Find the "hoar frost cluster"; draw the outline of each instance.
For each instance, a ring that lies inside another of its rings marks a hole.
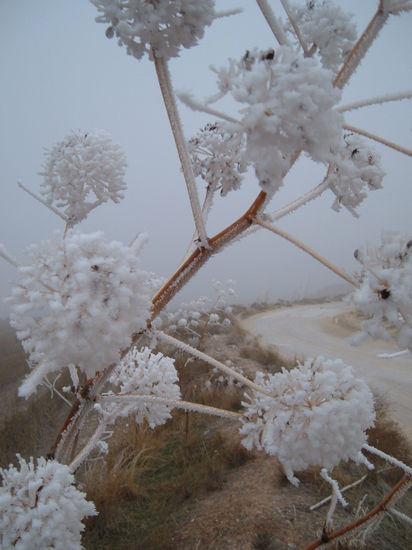
[[[146,273],[140,269],[138,255],[141,244],[138,240],[130,248],[116,241],[106,242],[102,231],[86,235],[70,230],[63,239],[61,232],[56,232],[52,239],[30,247],[28,253],[31,262],[18,268],[17,283],[9,300],[11,323],[30,358],[30,362],[34,369],[20,387],[20,395],[29,396],[45,376],[70,364],[76,366],[89,377],[119,359],[119,351],[129,345],[133,332],[145,328],[151,305]]]
[[[147,53],[150,58],[152,47],[157,55],[166,59],[178,56],[181,47],[188,48],[194,47],[203,36],[205,27],[210,25],[217,16],[213,0],[175,0],[171,2],[167,0],[90,0],[102,14],[96,18],[96,22],[101,22],[108,25],[106,32],[108,38],[117,37],[120,46],[125,45],[128,54],[140,59]]]
[[[336,73],[354,46],[357,36],[356,27],[353,21],[353,16],[344,12],[338,4],[326,0],[308,0],[305,6],[297,4],[293,4],[294,19],[309,50],[314,45],[321,62],[324,67]],[[289,30],[293,32],[291,28]]]
[[[166,398],[176,401],[180,399],[180,391],[178,383],[178,375],[174,365],[175,360],[160,353],[154,354],[146,347],[139,351],[135,347],[130,351],[116,368],[110,379],[111,383],[120,387],[120,394],[131,393],[137,395]],[[151,428],[165,423],[167,419],[171,418],[170,412],[173,407],[169,404],[147,401],[136,401],[130,400],[128,405],[122,407],[120,416],[136,415],[136,421],[140,425],[145,419]],[[110,414],[110,407],[106,410]]]
[[[408,348],[412,353],[412,239],[393,232],[387,232],[382,235],[382,242],[380,246],[367,245],[355,251],[355,256],[362,266],[359,288],[352,293],[349,300],[361,309],[370,319],[362,322],[362,331],[351,338],[354,343],[361,342],[368,334],[374,338],[383,338],[387,340],[391,338],[390,326],[395,328],[398,345],[402,348]]]
[[[341,142],[343,118],[334,108],[340,99],[340,91],[332,86],[330,72],[322,68],[317,60],[305,57],[290,47],[282,46],[265,52],[257,50],[248,51],[240,61],[230,60],[229,66],[214,70],[217,74],[220,97],[230,93],[235,100],[245,106],[241,110],[240,126],[234,123],[222,123],[229,134],[238,131],[246,136],[245,160],[254,166],[257,178],[266,191],[275,191],[282,183],[284,175],[289,167],[292,155],[299,151],[305,151],[314,161],[329,163],[333,151],[339,150]]]
[[[42,185],[42,192],[47,203],[64,209],[64,213],[70,225],[74,225],[84,219],[92,209],[110,199],[116,203],[124,197],[123,192],[126,188],[124,180],[126,165],[125,155],[118,145],[114,144],[106,132],[99,131],[87,132],[80,131],[72,133],[46,153],[46,159],[41,174],[44,178]]]
[[[385,175],[380,162],[380,157],[369,145],[365,140],[358,136],[350,133],[344,135],[343,140],[344,144],[340,152],[337,152],[331,165],[327,179],[329,183],[329,188],[337,196],[332,206],[334,210],[339,211],[342,206],[346,207],[352,214],[356,215],[355,208],[367,197],[367,190],[372,191],[382,188],[382,182]]]
[[[292,472],[306,469],[310,465],[320,466],[329,470],[344,460],[365,461],[360,452],[366,440],[365,430],[373,425],[375,419],[372,393],[364,381],[355,377],[351,367],[338,360],[325,360],[322,356],[314,360],[310,359],[292,370],[274,374],[257,373],[255,382],[272,396],[256,392],[243,404],[246,408],[240,431],[245,437],[243,443],[246,448],[250,449],[254,446],[259,449],[264,449],[268,454],[277,456],[291,482],[297,485],[298,481]]]
[[[65,550],[81,550],[81,533],[84,529],[82,522],[83,517],[97,515],[93,503],[85,500],[85,494],[74,487],[74,478],[68,467],[55,461],[47,461],[43,458],[38,458],[36,466],[32,458],[28,463],[19,456],[20,469],[11,466],[7,469],[0,469],[0,475],[3,479],[0,489],[0,534],[1,548],[6,549],[12,548],[16,550],[42,550],[46,549]]]
[[[246,171],[248,166],[245,160],[245,140],[243,135],[237,132],[229,133],[222,124],[216,122],[213,124],[207,124],[197,135],[190,139],[188,145],[191,156],[195,174],[196,176],[200,176],[213,191],[219,190],[221,195],[225,196],[229,191],[239,189],[242,183],[243,175]]]

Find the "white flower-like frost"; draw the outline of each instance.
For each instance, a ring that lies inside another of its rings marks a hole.
[[[354,376],[352,369],[340,360],[326,360],[321,356],[314,360],[310,359],[292,370],[274,374],[257,373],[255,382],[272,395],[272,397],[256,392],[244,404],[245,410],[240,433],[246,436],[242,443],[250,450],[253,446],[279,458],[288,478],[292,483],[297,484],[298,480],[293,476],[293,472],[306,469],[310,465],[331,469],[342,461],[350,459],[361,461],[360,451],[366,440],[365,430],[373,425],[375,417],[373,403],[373,396],[366,383]]]
[[[176,401],[180,399],[180,391],[178,383],[178,375],[174,365],[175,360],[160,353],[154,354],[146,347],[141,350],[134,348],[128,353],[114,371],[110,379],[111,383],[120,387],[120,393],[165,398]],[[124,416],[135,413],[137,423],[141,424],[145,419],[151,428],[163,424],[171,417],[170,412],[173,405],[149,400],[145,401],[129,399],[121,409],[119,415]]]
[[[0,546],[4,549],[14,548],[18,550],[42,550],[46,549],[65,550],[81,550],[81,533],[84,529],[82,522],[83,517],[96,515],[94,504],[85,500],[86,495],[74,486],[74,478],[68,467],[55,461],[38,458],[36,466],[31,458],[28,463],[19,456],[19,468],[10,465],[8,469],[0,469],[0,475],[3,479],[0,489]]]
[[[276,190],[282,183],[283,177],[290,164],[290,157],[299,150],[305,151],[314,161],[328,163],[333,150],[338,150],[341,144],[343,117],[333,109],[340,99],[340,91],[332,86],[331,73],[320,66],[317,60],[305,57],[290,47],[283,46],[264,52],[256,50],[248,51],[240,61],[229,60],[229,66],[219,69],[214,69],[218,77],[219,98],[230,93],[234,100],[244,105],[240,112],[241,116],[240,125],[233,124],[227,126],[228,131],[246,133],[246,151],[245,160],[253,165],[260,184],[267,190]]]
[[[205,27],[210,25],[217,16],[213,0],[173,0],[90,0],[102,15],[98,16],[95,20],[108,25],[106,32],[108,38],[117,37],[120,46],[125,45],[128,54],[140,59],[146,54],[150,57],[152,47],[158,56],[167,59],[178,56],[181,47],[188,48],[195,46],[203,36]]]
[[[391,326],[395,333],[400,349],[408,348],[412,353],[412,239],[394,232],[385,232],[382,236],[382,243],[378,246],[367,245],[355,251],[355,258],[362,264],[361,278],[359,287],[347,299],[360,308],[370,318],[362,322],[362,331],[352,336],[352,342],[356,344],[363,340],[367,335],[387,340],[391,338]]]
[[[130,248],[117,241],[106,242],[102,231],[86,235],[70,230],[63,239],[61,232],[56,232],[52,239],[31,246],[28,252],[30,263],[17,268],[17,282],[9,299],[11,322],[34,368],[20,388],[20,394],[27,397],[48,373],[59,371],[70,364],[77,366],[88,378],[119,359],[119,351],[130,344],[132,333],[145,328],[151,305],[147,274],[140,269],[138,254],[143,240],[137,240]]]
[[[70,134],[46,153],[46,159],[41,174],[44,178],[42,185],[42,192],[47,203],[62,208],[70,226],[74,225],[86,217],[91,210],[100,204],[111,200],[116,203],[124,197],[123,192],[126,188],[124,180],[126,165],[125,155],[118,145],[114,144],[108,134],[102,131],[89,132],[79,131]]]

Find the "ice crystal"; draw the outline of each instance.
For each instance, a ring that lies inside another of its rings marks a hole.
[[[336,72],[354,46],[357,36],[356,27],[353,21],[353,15],[344,12],[338,4],[330,0],[308,0],[305,6],[299,5],[294,5],[294,15],[296,23],[308,48],[315,44],[317,54],[319,54],[322,65],[326,68]]]
[[[129,352],[113,372],[110,382],[120,387],[120,393],[130,393],[138,395],[160,397],[175,400],[180,400],[180,391],[178,383],[178,375],[174,365],[175,360],[160,353],[154,354],[146,347],[139,351],[135,347]],[[126,400],[126,404],[121,410],[121,415],[126,416],[130,414],[135,414],[137,423],[141,424],[145,419],[151,428],[166,422],[170,416],[171,405],[162,403],[138,401]]]
[[[90,0],[102,15],[97,16],[96,21],[108,25],[106,32],[108,38],[117,37],[120,46],[125,46],[128,54],[140,59],[147,53],[151,58],[151,48],[155,50],[158,56],[167,59],[178,56],[181,47],[188,48],[194,47],[203,36],[205,27],[210,25],[217,15],[214,9],[214,0],[173,0]]]
[[[246,436],[243,443],[248,450],[254,446],[278,457],[290,481],[296,485],[297,481],[292,472],[302,470],[313,464],[330,470],[341,461],[351,459],[359,462],[361,449],[366,440],[365,430],[374,423],[373,396],[365,382],[355,377],[352,368],[339,360],[326,360],[321,356],[314,360],[310,359],[292,370],[274,374],[257,373],[255,382],[273,397],[256,392],[243,403],[245,409],[241,434]]]
[[[233,123],[231,130],[246,134],[246,161],[253,164],[260,184],[267,190],[275,190],[281,185],[284,174],[289,165],[290,157],[297,151],[305,151],[314,161],[329,162],[331,151],[339,149],[342,132],[342,116],[333,109],[340,98],[340,91],[333,87],[330,72],[322,68],[315,59],[305,57],[290,47],[283,46],[274,51],[248,51],[240,61],[230,60],[228,68],[214,69],[218,77],[218,85],[221,96],[230,93],[236,101],[244,105],[240,112],[240,127]]]
[[[140,268],[138,256],[140,241],[129,247],[116,241],[106,242],[102,231],[86,235],[70,230],[65,238],[57,231],[51,239],[30,247],[28,251],[30,262],[19,267],[17,282],[9,299],[11,324],[15,328],[34,369],[20,388],[21,395],[28,396],[48,373],[60,370],[70,364],[75,365],[89,377],[119,359],[119,351],[130,344],[131,333],[145,327],[150,307],[150,290],[146,284],[147,276]]]
[[[334,210],[339,211],[342,205],[355,214],[355,208],[366,198],[368,190],[376,190],[382,188],[382,182],[385,175],[380,162],[380,156],[371,148],[367,142],[360,137],[353,134],[346,134],[344,137],[344,147],[335,155],[329,171],[328,180],[330,183],[330,188],[336,196],[336,198],[332,206]]]
[[[46,549],[65,550],[81,550],[81,533],[84,529],[82,522],[83,517],[97,515],[93,503],[85,500],[86,495],[74,486],[74,478],[68,467],[55,461],[39,458],[35,466],[32,457],[28,463],[19,456],[19,468],[10,465],[8,469],[0,469],[0,475],[3,479],[0,489],[0,547],[6,549],[13,548],[17,550],[42,550]]]
[[[380,246],[367,245],[355,251],[355,256],[362,266],[360,285],[348,299],[359,307],[371,318],[362,322],[362,330],[352,338],[353,342],[357,343],[369,335],[375,338],[391,339],[390,327],[394,328],[398,344],[402,348],[408,348],[412,353],[412,239],[394,232],[385,232],[382,236],[382,242]]]
[[[192,159],[195,175],[200,177],[214,190],[220,190],[220,195],[225,196],[229,191],[239,189],[242,183],[243,175],[247,169],[247,164],[244,158],[245,148],[245,141],[243,136],[236,132],[232,133],[226,129],[224,124],[216,122],[212,124],[208,124],[194,137],[190,139],[188,144]]]
[[[119,146],[113,143],[109,136],[101,131],[86,132],[78,131],[70,134],[46,153],[46,159],[41,174],[44,178],[42,185],[42,192],[47,203],[64,209],[64,213],[70,225],[74,225],[86,217],[91,210],[100,204],[111,200],[116,203],[123,198],[123,191],[127,188],[124,179],[126,164],[125,156]]]

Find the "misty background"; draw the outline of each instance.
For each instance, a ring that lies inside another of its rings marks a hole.
[[[12,255],[24,263],[24,249],[32,243],[49,238],[54,228],[62,229],[62,220],[16,186],[17,179],[38,194],[45,148],[50,148],[73,130],[104,129],[126,153],[128,162],[126,198],[119,204],[106,204],[93,211],[79,227],[84,233],[103,229],[107,238],[128,242],[138,233],[147,232],[150,238],[142,254],[142,267],[161,276],[169,276],[180,262],[192,237],[194,226],[176,151],[152,63],[127,56],[125,49],[105,37],[105,26],[94,22],[98,10],[86,0],[1,0],[0,71],[1,79],[0,126],[0,182],[1,186],[0,221],[0,240]],[[383,229],[412,233],[411,220],[412,204],[410,158],[374,142],[373,148],[381,154],[386,176],[383,190],[372,192],[358,209],[360,216],[358,220],[343,208],[339,214],[330,209],[334,196],[330,192],[279,222],[278,226],[289,232],[350,273],[358,268],[352,252],[366,241],[378,242]],[[270,232],[261,229],[212,258],[172,303],[212,293],[211,279],[235,279],[238,300],[244,303],[256,300],[297,299],[351,288],[334,274],[311,258]],[[169,63],[175,90],[191,91],[201,99],[216,91],[214,74],[207,67],[225,65],[228,57],[241,58],[247,49],[276,47],[276,42],[253,0],[217,0],[217,9],[243,8],[243,14],[218,20],[208,29],[198,47],[182,51],[180,56]],[[410,89],[412,70],[412,12],[399,17],[391,17],[343,93],[342,104],[382,94]],[[405,101],[364,108],[344,115],[347,122],[411,148],[412,101]],[[208,224],[208,233],[211,237],[242,214],[260,191],[254,175],[250,172],[241,190],[216,199],[215,210]],[[272,202],[270,211],[283,205],[320,182],[325,168],[303,158],[297,164]],[[377,8],[377,0],[348,0],[341,4],[354,14],[360,34]],[[192,111],[179,104],[185,132],[188,139],[213,118]],[[0,258],[0,315],[7,315],[3,299],[9,294],[15,269]],[[284,16],[278,1],[271,1],[275,13]],[[202,201],[204,184],[199,182]]]

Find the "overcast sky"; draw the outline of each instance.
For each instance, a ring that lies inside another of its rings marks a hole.
[[[128,161],[126,200],[117,205],[104,205],[92,213],[81,225],[83,231],[104,230],[108,238],[128,242],[138,232],[147,232],[150,240],[143,254],[143,267],[167,277],[178,264],[192,236],[193,225],[185,187],[152,64],[147,60],[137,61],[104,35],[105,26],[95,23],[96,9],[86,0],[1,0],[0,68],[2,100],[0,104],[0,178],[2,193],[0,208],[0,240],[19,260],[24,261],[24,249],[30,244],[49,237],[54,228],[61,228],[61,220],[18,188],[17,179],[38,192],[45,147],[50,148],[72,130],[105,129],[125,151]],[[333,199],[331,192],[278,224],[350,272],[357,268],[352,251],[366,241],[378,241],[384,228],[412,234],[412,203],[410,158],[376,144],[375,149],[381,153],[386,174],[384,190],[374,192],[359,209],[360,219],[355,219],[345,210],[338,214],[330,209]],[[260,230],[211,260],[180,296],[185,299],[211,293],[210,279],[235,279],[239,299],[244,302],[256,299],[300,298],[341,282],[336,276],[273,234]],[[215,76],[208,68],[210,64],[220,66],[230,57],[238,58],[255,46],[267,48],[276,44],[253,0],[220,0],[215,3],[223,9],[239,6],[245,9],[241,15],[216,21],[207,31],[199,47],[183,51],[181,57],[170,62],[175,89],[192,91],[201,98],[215,91]],[[381,32],[374,46],[344,91],[342,103],[373,96],[412,88],[412,12],[404,16],[392,18]],[[347,122],[377,133],[411,148],[412,101],[357,110],[346,117]],[[240,192],[219,200],[207,231],[212,235],[243,213],[258,192],[257,183],[251,174]],[[322,168],[304,160],[297,165],[274,200],[273,207],[281,206],[321,181],[323,174]],[[362,31],[375,10],[377,0],[350,0],[342,3],[357,14],[358,31]],[[188,138],[210,119],[180,106],[185,132]],[[0,260],[0,297],[8,296],[15,269]],[[280,15],[278,1],[271,3]]]

